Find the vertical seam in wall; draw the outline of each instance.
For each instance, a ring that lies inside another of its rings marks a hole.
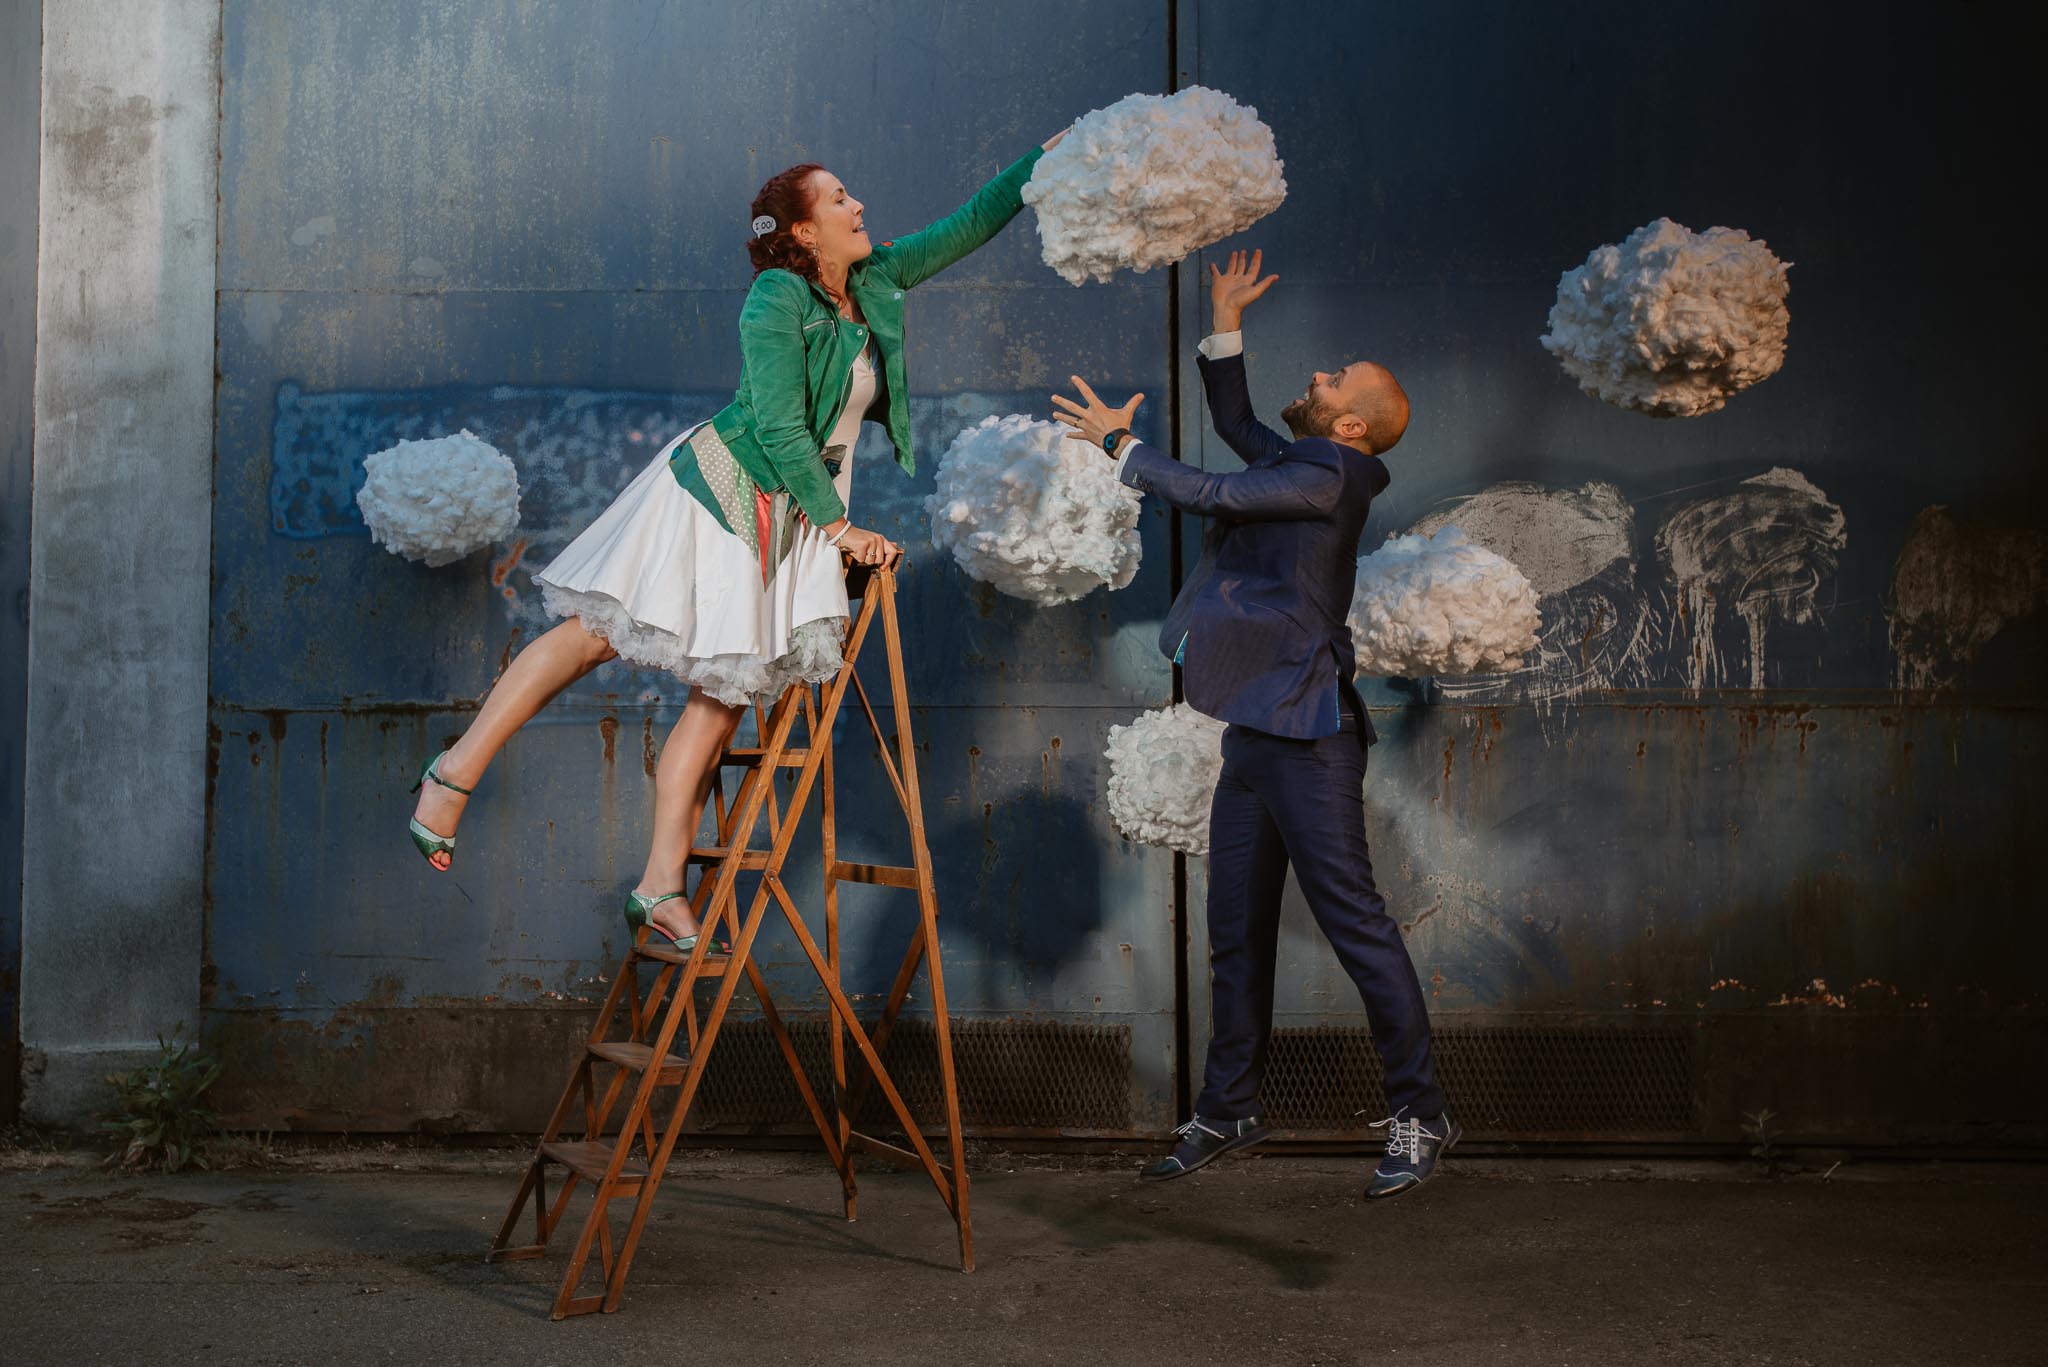
[[[1175,850],[1172,855],[1172,933],[1174,948],[1174,1109],[1176,1126],[1190,1118],[1192,1106],[1190,993],[1190,930],[1187,855]],[[1179,460],[1182,440],[1181,274],[1178,262],[1169,268],[1168,309],[1168,418],[1171,453]],[[1166,0],[1167,94],[1179,90],[1179,0]],[[1182,586],[1183,515],[1177,508],[1169,512],[1169,598],[1177,597]],[[1180,664],[1170,664],[1171,702],[1183,701],[1183,672]]]

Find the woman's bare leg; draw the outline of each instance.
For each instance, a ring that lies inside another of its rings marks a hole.
[[[650,897],[684,889],[687,856],[697,830],[718,759],[746,709],[742,706],[724,704],[700,691],[694,691],[663,748],[656,774],[656,806],[648,861],[636,891]],[[676,939],[696,933],[698,926],[687,900],[678,899],[661,904],[651,916],[656,927]]]
[[[519,653],[492,690],[474,721],[441,761],[437,773],[462,788],[474,788],[493,759],[509,738],[562,690],[617,654],[605,639],[587,630],[580,619],[571,617],[540,636]],[[454,835],[466,802],[465,796],[431,781],[423,783],[414,817],[429,830],[445,837]],[[447,854],[433,857],[435,868],[446,870],[451,862]]]

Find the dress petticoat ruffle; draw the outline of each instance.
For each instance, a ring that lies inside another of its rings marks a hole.
[[[676,481],[668,458],[702,426],[671,441],[584,531],[535,577],[549,613],[578,619],[632,664],[662,670],[730,706],[775,698],[793,683],[829,681],[842,667],[849,609],[841,557],[824,532],[799,520],[766,582],[758,553]]]
[[[727,705],[744,706],[763,696],[771,701],[796,682],[821,683],[834,678],[842,668],[847,619],[833,617],[798,625],[792,633],[792,650],[771,660],[752,653],[732,653],[695,659],[687,654],[676,635],[635,621],[622,603],[601,594],[578,592],[542,583],[543,604],[552,616],[579,618],[591,633],[603,637],[624,660],[639,666],[660,669]]]

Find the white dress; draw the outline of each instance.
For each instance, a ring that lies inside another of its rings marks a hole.
[[[849,608],[839,549],[806,520],[798,520],[788,548],[764,579],[763,558],[677,481],[669,459],[684,442],[722,444],[708,422],[684,432],[663,448],[600,516],[536,576],[550,614],[575,617],[633,664],[662,669],[729,705],[775,700],[792,682],[828,680],[840,670]],[[850,507],[851,458],[864,417],[878,390],[870,343],[855,360],[848,397],[825,444],[845,449],[833,482],[840,499]],[[787,510],[785,492],[776,494],[778,518]]]

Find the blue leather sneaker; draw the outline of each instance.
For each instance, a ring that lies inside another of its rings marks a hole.
[[[1152,1181],[1167,1180],[1185,1175],[1227,1152],[1247,1148],[1265,1140],[1270,1134],[1261,1117],[1232,1120],[1206,1119],[1198,1115],[1174,1131],[1182,1137],[1171,1154],[1143,1168],[1139,1177]]]
[[[1372,1124],[1370,1128],[1388,1127],[1389,1133],[1386,1153],[1363,1193],[1368,1200],[1391,1198],[1416,1188],[1435,1174],[1439,1161],[1462,1137],[1462,1129],[1446,1112],[1430,1120],[1407,1118],[1402,1112]]]

